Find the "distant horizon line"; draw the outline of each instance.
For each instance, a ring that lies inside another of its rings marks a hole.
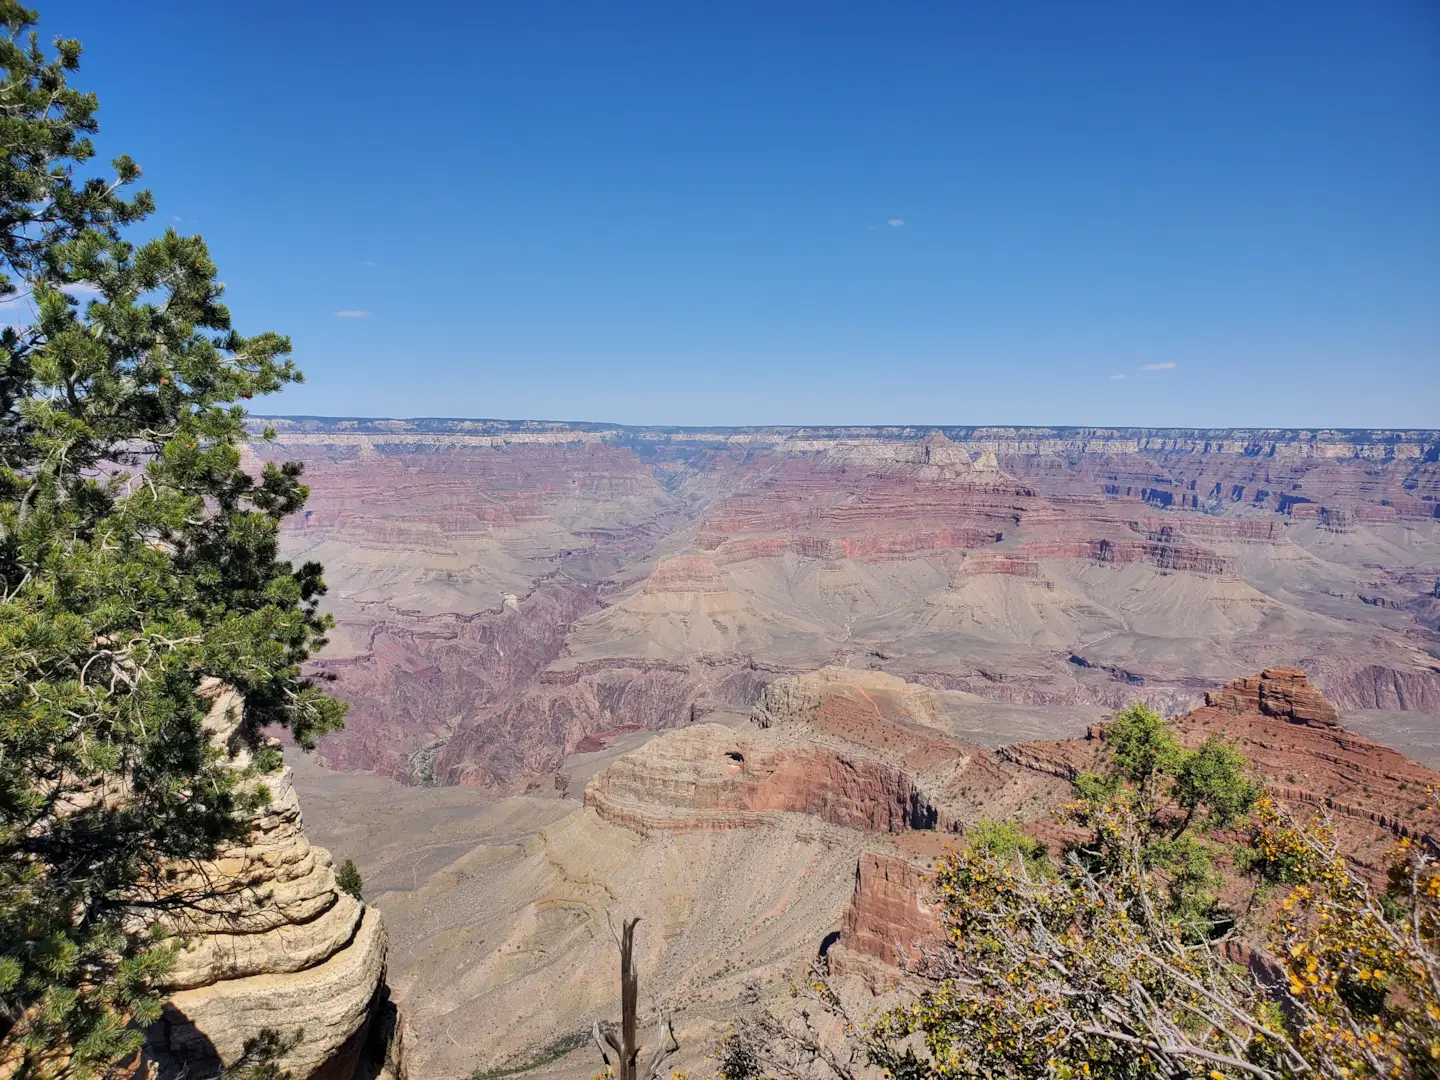
[[[607,421],[450,416],[376,416],[296,413],[274,414],[247,414],[247,421],[331,424],[427,426],[433,429],[439,425],[488,426],[505,430],[532,428],[571,429],[594,431],[615,430],[755,434],[800,432],[817,430],[894,433],[898,434],[953,431],[1125,433],[1248,433],[1294,437],[1328,435],[1440,439],[1440,428],[1414,428],[1393,426],[1281,425],[1156,425],[997,423],[870,423],[709,424],[624,423]]]

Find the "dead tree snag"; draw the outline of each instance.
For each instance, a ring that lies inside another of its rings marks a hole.
[[[613,1069],[617,1080],[658,1080],[663,1062],[680,1049],[669,1015],[656,1008],[657,1028],[656,1041],[643,1071],[637,1069],[637,1061],[643,1048],[637,1041],[638,1017],[638,978],[633,959],[634,930],[640,919],[636,918],[623,920],[621,933],[617,935],[612,924],[610,928],[620,954],[621,1021],[618,1027],[610,1022],[596,1021],[592,1030],[592,1037],[607,1066]]]

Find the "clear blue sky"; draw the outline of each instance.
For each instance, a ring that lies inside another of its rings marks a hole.
[[[984,423],[1440,426],[1440,5],[1431,0],[980,3],[447,3],[46,0],[41,27],[81,38],[88,50],[78,82],[101,95],[101,155],[129,152],[143,166],[165,222],[205,235],[221,268],[240,329],[288,332],[310,382],[262,404],[265,412],[595,419],[640,423]]]

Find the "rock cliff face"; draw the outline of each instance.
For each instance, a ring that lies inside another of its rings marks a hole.
[[[1311,686],[1305,673],[1294,669],[1273,668],[1254,676],[1234,681],[1219,691],[1206,693],[1206,707],[1239,717],[1254,712],[1290,722],[1325,729],[1339,728],[1339,711],[1315,688]],[[1188,722],[1195,723],[1198,714],[1192,714]]]
[[[163,986],[169,993],[161,1020],[149,1031],[146,1053],[162,1080],[237,1062],[247,1041],[269,1029],[287,1046],[276,1064],[300,1080],[350,1080],[376,1016],[385,1001],[386,937],[379,913],[338,889],[330,854],[307,840],[289,767],[284,767],[260,779],[270,792],[270,804],[253,820],[249,834],[205,864],[179,868],[172,887],[203,899],[161,925],[183,946]],[[228,743],[241,719],[242,701],[234,692],[212,684],[205,689],[215,700],[206,723],[216,743]],[[234,761],[238,769],[249,764],[243,752]]]
[[[936,913],[927,897],[924,869],[912,859],[896,853],[866,851],[857,863],[854,892],[844,915],[842,930],[830,954],[831,968],[838,973],[856,973],[873,982],[885,982],[885,973],[876,979],[875,965],[898,971],[908,956],[913,963],[922,949],[938,944],[942,933]]]
[[[279,420],[280,441],[255,453],[303,460],[313,494],[308,512],[285,527],[288,551],[324,562],[338,628],[319,665],[353,706],[348,729],[321,747],[327,763],[419,784],[458,784],[517,792],[546,782],[567,754],[598,731],[677,728],[715,709],[744,711],[772,679],[833,664],[881,668],[909,680],[1028,709],[993,734],[999,741],[1035,732],[1058,714],[1121,706],[1137,693],[1170,710],[1189,707],[1232,672],[1301,665],[1339,707],[1440,713],[1440,600],[1440,432],[981,428],[640,429],[598,424]]]
[[[892,834],[908,828],[933,828],[938,815],[908,774],[888,763],[822,747],[784,746],[760,733],[745,738],[718,724],[701,724],[657,738],[600,774],[585,791],[585,802],[607,820],[642,831],[740,828],[765,824],[774,813],[805,813],[833,825]]]

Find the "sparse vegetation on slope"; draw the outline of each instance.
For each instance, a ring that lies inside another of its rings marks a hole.
[[[946,933],[942,944],[911,957],[910,969],[923,988],[870,1024],[855,1024],[820,973],[798,992],[812,1004],[785,1018],[768,1012],[735,1027],[719,1047],[726,1077],[826,1075],[851,1080],[862,1059],[904,1080],[959,1080],[963,1077],[1181,1077],[1266,1080],[1317,1075],[1337,1080],[1440,1075],[1440,867],[1426,845],[1404,839],[1388,853],[1389,890],[1377,898],[1341,854],[1328,822],[1302,823],[1246,777],[1243,758],[1219,739],[1187,752],[1158,715],[1132,706],[1108,730],[1109,769],[1080,777],[1063,817],[1084,830],[1059,860],[1036,860],[1012,831],[991,825],[940,861],[931,886]],[[1220,903],[1217,860],[1226,845],[1252,890],[1289,889],[1261,926],[1241,927],[1242,915]],[[825,1044],[826,1019],[841,1048]]]
[[[155,209],[148,191],[126,196],[141,174],[129,157],[116,157],[110,174],[91,173],[97,99],[67,84],[81,57],[80,43],[62,38],[47,52],[31,29],[38,16],[10,0],[0,4],[0,297],[11,306],[11,323],[0,330],[0,1069],[13,1076],[86,1075],[136,1048],[160,1005],[150,986],[171,957],[146,931],[160,907],[200,900],[163,887],[174,860],[202,860],[243,827],[244,795],[202,726],[201,680],[217,679],[244,693],[247,720],[237,738],[255,748],[265,725],[285,725],[303,747],[340,725],[344,707],[300,674],[330,624],[315,607],[324,587],[318,564],[293,566],[277,558],[277,523],[307,498],[298,466],[272,464],[255,478],[240,467],[246,415],[239,403],[299,380],[285,337],[235,332],[205,243],[172,231],[136,246],[123,237]]]

